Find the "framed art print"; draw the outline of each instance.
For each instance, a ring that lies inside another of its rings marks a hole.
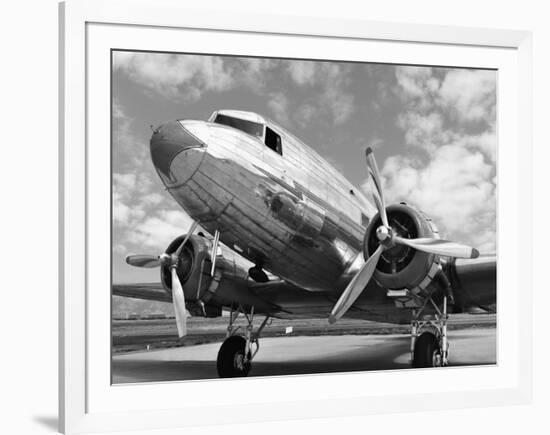
[[[519,268],[529,263],[531,238],[520,227],[530,212],[530,34],[525,32],[331,20],[189,9],[174,1],[67,1],[61,5],[61,107],[62,273],[60,296],[60,419],[63,432],[174,428],[193,425],[334,416],[523,403],[531,399],[530,277],[520,276]]]

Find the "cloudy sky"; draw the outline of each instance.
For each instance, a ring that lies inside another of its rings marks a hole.
[[[137,269],[126,265],[123,260],[128,253],[160,254],[172,239],[186,231],[191,222],[165,191],[153,168],[149,154],[150,127],[170,120],[186,118],[206,120],[213,111],[219,109],[235,109],[253,111],[268,116],[287,128],[330,162],[355,185],[367,189],[364,149],[369,145],[374,147],[389,202],[406,201],[420,208],[435,220],[443,237],[470,244],[482,250],[495,250],[496,168],[496,71],[387,65],[132,52],[113,52],[113,282],[158,281],[158,271]]]

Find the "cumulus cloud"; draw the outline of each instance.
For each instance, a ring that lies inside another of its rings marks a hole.
[[[142,196],[142,200],[145,204],[150,205],[157,205],[161,203],[164,199],[164,196],[157,192],[153,192]]]
[[[120,173],[114,173],[113,178],[115,189],[115,191],[120,189],[124,189],[126,191],[133,188],[136,183],[136,174],[132,173],[128,173],[124,174]]]
[[[313,88],[315,97],[311,97],[296,109],[296,120],[303,126],[307,125],[313,118],[313,114],[317,117],[329,115],[334,125],[340,125],[347,121],[354,111],[354,96],[346,90],[350,77],[350,70],[348,66],[331,62],[297,61],[288,61],[286,68],[293,82],[299,86]]]
[[[382,175],[387,196],[391,202],[405,201],[420,208],[434,219],[445,237],[471,244],[483,250],[494,250],[496,242],[496,153],[495,116],[496,76],[494,72],[473,70],[437,70],[426,67],[397,67],[396,72],[397,92],[404,110],[398,115],[397,124],[403,132],[408,151],[404,155],[388,157],[382,169]]]
[[[346,87],[348,83],[350,71],[348,66],[334,63],[323,63],[319,71],[321,78],[325,84],[325,88],[323,93],[320,98],[321,109],[325,107],[332,112],[334,124],[337,125],[342,124],[349,119],[354,109],[354,96],[346,91]]]
[[[353,95],[345,93],[339,87],[329,87],[323,99],[327,104],[331,102],[330,110],[332,111],[334,123],[336,125],[342,124],[349,119],[354,109],[354,99]]]
[[[200,99],[205,92],[222,92],[244,85],[256,93],[261,93],[265,85],[266,76],[278,66],[279,61],[270,59],[250,58],[238,58],[218,56],[158,53],[130,52],[118,51],[113,53],[113,70],[124,74],[132,81],[142,86],[146,90],[155,92],[166,98],[178,101],[194,102]]]
[[[432,107],[434,98],[437,94],[440,84],[439,80],[434,74],[433,68],[428,67],[397,66],[395,72],[396,80],[399,86],[398,91],[405,106],[413,106],[418,111],[424,111]]]
[[[113,216],[113,222],[120,226],[124,226],[128,225],[136,219],[142,218],[145,213],[143,209],[139,208],[131,207],[124,202],[123,196],[119,193],[115,191],[113,194],[113,206],[112,210]]]
[[[143,192],[147,190],[151,184],[145,175],[141,174],[139,176],[133,173],[114,173],[112,181],[113,196],[112,197],[113,205],[112,209],[113,215],[113,221],[116,225],[124,227],[132,225],[144,217],[146,212],[142,203],[134,201],[136,192]]]
[[[192,101],[196,101],[206,91],[218,91],[225,90],[231,87],[234,79],[232,73],[219,56],[193,55],[182,55],[163,53],[122,52],[117,50],[113,55],[113,67],[115,71],[122,71],[131,79],[137,83],[157,92],[166,97]]]
[[[448,72],[441,84],[439,92],[440,101],[442,106],[448,109],[455,119],[460,122],[490,122],[494,116],[495,105],[496,101],[496,76],[494,71],[471,70],[461,69]]]
[[[144,249],[154,248],[161,251],[176,237],[185,232],[190,226],[192,222],[191,218],[181,210],[177,209],[176,203],[167,196],[157,192],[145,175],[137,174],[113,174],[113,247],[117,252],[130,251],[140,252]]]
[[[170,242],[180,235],[186,233],[192,223],[192,219],[182,211],[173,209],[167,210],[159,210],[146,217],[138,223],[130,230],[129,235],[134,243],[144,247],[155,248],[158,250],[164,250]]]
[[[308,61],[289,61],[287,67],[291,77],[297,84],[302,85],[309,83],[310,85],[314,80],[316,73],[316,66],[314,62]]]
[[[478,134],[465,134],[461,135],[457,134],[453,135],[453,141],[457,146],[461,146],[474,151],[476,150],[481,151],[484,156],[487,159],[494,165],[496,162],[497,146],[496,148],[497,140],[496,133],[493,125],[492,127]]]
[[[308,103],[304,103],[299,106],[294,113],[294,117],[301,126],[305,126],[309,124],[316,115],[317,111],[316,107],[313,105]]]
[[[112,126],[113,130],[112,139],[112,150],[113,166],[119,170],[130,171],[139,168],[142,172],[149,169],[149,150],[148,139],[139,137],[134,132],[133,120],[127,114],[120,102],[115,97],[112,107]]]
[[[285,125],[289,125],[289,102],[287,97],[282,93],[273,93],[269,95],[269,100],[267,104],[273,115],[276,121]]]
[[[222,92],[244,86],[250,91],[262,96],[266,96],[266,83],[275,79],[281,84],[281,89],[275,92],[271,90],[267,95],[270,100],[268,105],[274,115],[283,122],[291,121],[285,113],[289,105],[289,88],[285,84],[291,83],[308,94],[308,98],[295,104],[292,110],[303,115],[297,119],[304,125],[311,120],[309,108],[313,107],[318,117],[329,118],[334,125],[342,124],[349,119],[354,109],[354,96],[346,90],[349,80],[350,70],[346,65],[330,62],[224,57],[220,56],[192,55],[115,51],[113,55],[113,71],[124,74],[132,81],[142,86],[145,92],[153,92],[171,100],[193,102],[198,100],[207,92]]]
[[[463,125],[469,123],[492,124],[495,116],[496,92],[496,75],[494,71],[462,69],[448,69],[425,67],[414,67],[406,66],[396,68],[397,91],[407,111],[411,111],[418,115],[430,115],[435,110],[444,110],[447,117],[457,124]]]
[[[449,141],[449,136],[451,132],[443,128],[443,119],[441,114],[437,112],[432,112],[428,114],[423,114],[413,110],[409,110],[398,117],[398,126],[404,130],[405,134],[405,140],[406,144],[418,147],[428,151],[432,151],[443,144]]]
[[[232,58],[227,60],[234,75],[234,85],[243,85],[254,92],[261,95],[264,94],[267,81],[271,78],[279,66],[280,61],[275,59],[255,58]]]

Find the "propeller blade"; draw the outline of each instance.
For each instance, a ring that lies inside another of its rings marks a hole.
[[[161,262],[158,256],[146,255],[129,255],[124,259],[128,264],[136,267],[147,268],[152,268],[160,266]]]
[[[384,208],[381,203],[379,199],[377,194],[373,192],[372,191],[372,195],[371,195],[374,202],[378,211],[383,210],[381,209],[385,209]]]
[[[372,256],[371,255],[363,266],[350,282],[333,308],[329,318],[329,323],[333,324],[350,308],[369,282],[374,272],[379,259],[385,248],[380,244]]]
[[[476,249],[462,244],[450,241],[432,238],[427,238],[407,239],[396,236],[392,239],[395,243],[408,246],[417,250],[429,253],[445,256],[459,258],[477,258],[480,252]]]
[[[184,246],[187,242],[195,230],[199,223],[199,221],[193,221],[193,223],[191,226],[182,242],[178,248],[175,252],[175,257],[179,257]]]
[[[185,298],[183,290],[177,272],[176,267],[171,267],[172,293],[173,304],[174,308],[178,334],[180,338],[187,334],[186,319],[187,315],[185,303]]]
[[[217,254],[219,241],[220,233],[217,229],[215,232],[212,250],[211,255],[211,265],[212,263],[211,272],[211,276],[213,277],[214,275],[216,263]]]
[[[373,181],[375,185],[379,200],[380,201],[375,200],[382,222],[384,226],[389,227],[386,211],[385,199],[384,196],[380,179],[380,176],[378,168],[373,152],[372,148],[368,147],[366,151],[367,164],[369,172]]]

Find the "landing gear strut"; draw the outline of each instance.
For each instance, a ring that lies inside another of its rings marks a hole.
[[[447,323],[448,319],[447,308],[447,296],[443,296],[443,302],[441,308],[436,304],[430,295],[419,310],[413,312],[413,319],[411,325],[411,359],[412,367],[416,368],[435,367],[448,366],[449,348],[447,333]],[[428,302],[432,304],[436,312],[432,319],[427,320],[421,319],[422,314]]]
[[[227,330],[227,337],[220,348],[217,359],[217,369],[219,377],[223,378],[230,377],[246,377],[251,369],[251,362],[259,350],[259,338],[263,329],[267,324],[270,318],[267,315],[255,333],[253,329],[254,307],[252,307],[248,315],[240,304],[235,311],[232,306],[230,314],[229,323]],[[234,327],[234,323],[242,312],[247,322],[247,325],[244,330],[244,336],[240,335],[236,335],[241,326]]]

